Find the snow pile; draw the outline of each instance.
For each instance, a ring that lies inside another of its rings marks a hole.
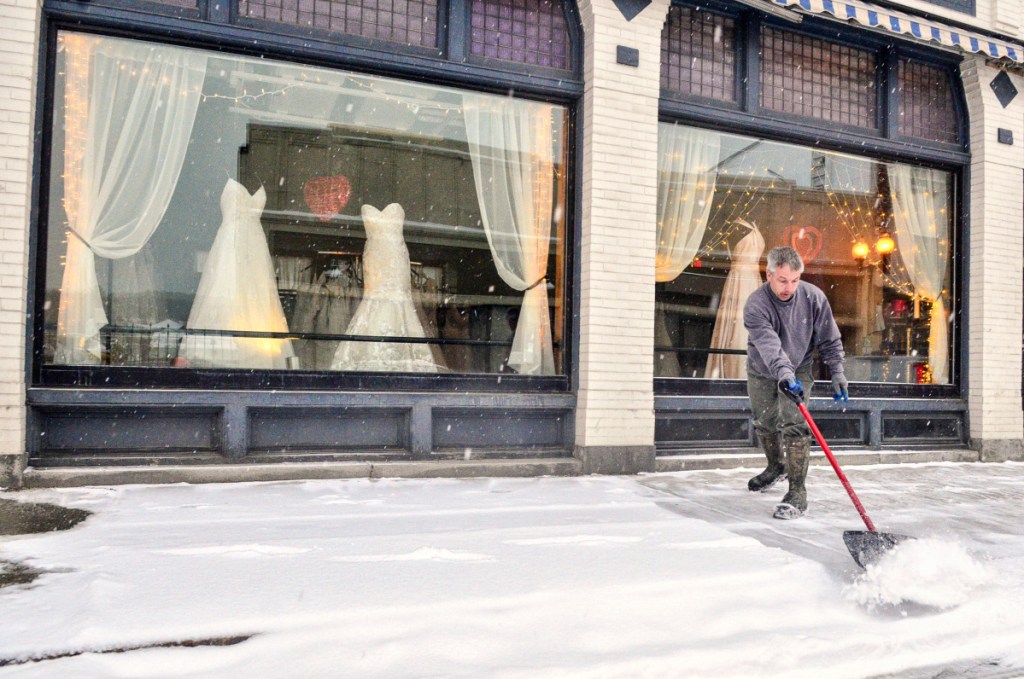
[[[948,610],[966,602],[972,591],[991,580],[993,575],[989,568],[976,560],[958,543],[937,539],[916,539],[902,542],[882,556],[844,590],[844,594],[848,599],[869,607],[913,603]]]

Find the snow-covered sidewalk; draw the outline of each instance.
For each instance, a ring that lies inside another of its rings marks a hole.
[[[862,528],[859,517],[829,467],[812,467],[809,483],[811,512],[796,522],[773,521],[770,510],[783,492],[747,493],[748,470],[707,471],[620,477],[436,480],[347,480],[239,484],[97,487],[0,493],[2,498],[86,508],[95,514],[70,531],[0,539],[0,558],[45,571],[34,583],[0,588],[0,677],[712,677],[859,678],[899,673],[926,666],[960,668],[958,676],[1024,676],[1024,464],[937,464],[852,467],[846,472],[879,529],[922,537],[938,558],[912,561],[886,573],[863,574],[842,544],[842,530]],[[906,593],[915,601],[895,603]]]

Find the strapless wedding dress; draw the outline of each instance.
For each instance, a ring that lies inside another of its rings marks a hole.
[[[266,193],[262,187],[252,196],[239,182],[228,179],[220,198],[222,221],[206,260],[187,324],[189,330],[212,330],[287,333],[288,329],[276,283],[274,268],[260,219],[266,202]],[[193,367],[213,367],[286,369],[289,358],[294,355],[290,341],[285,339],[217,335],[189,334],[182,341],[178,354]]]
[[[747,348],[748,333],[743,322],[743,308],[748,297],[762,285],[763,281],[760,271],[760,259],[765,247],[765,241],[757,226],[738,220],[751,230],[737,243],[721,296],[710,346],[715,349],[730,349],[743,350]],[[747,377],[746,356],[737,354],[711,354],[708,359],[704,377],[715,379],[743,379]]]
[[[349,335],[425,338],[424,329],[416,310],[412,294],[409,253],[403,237],[404,210],[398,203],[392,203],[382,210],[363,204],[361,211],[367,238],[363,254],[363,297],[346,331]],[[342,341],[336,350],[331,370],[407,372],[437,372],[438,368],[428,344],[372,341]]]

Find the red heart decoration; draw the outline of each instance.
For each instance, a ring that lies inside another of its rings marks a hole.
[[[351,194],[351,185],[345,176],[341,175],[333,176],[318,176],[310,178],[305,184],[303,191],[306,202],[311,211],[318,216],[321,221],[328,221],[343,210],[347,204]]]
[[[813,260],[820,251],[823,243],[820,230],[812,226],[802,226],[792,225],[787,231],[784,238],[797,252],[805,263]]]

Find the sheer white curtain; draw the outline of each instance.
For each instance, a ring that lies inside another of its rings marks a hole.
[[[660,124],[659,129],[657,232],[656,281],[663,282],[674,280],[693,260],[702,242],[711,210],[716,178],[715,166],[719,160],[720,138],[718,133],[670,124]]]
[[[118,260],[135,254],[145,245],[161,221],[171,197],[181,169],[198,106],[206,68],[206,57],[200,52],[123,40],[66,34],[61,39],[66,61],[64,184],[64,199],[69,231],[59,307],[55,362],[62,363],[97,363],[102,355],[98,332],[107,322],[95,268],[95,256]]]
[[[717,133],[662,122],[659,127],[656,282],[666,282],[674,280],[691,264],[698,251],[704,236],[712,205],[716,176],[715,166],[719,159],[720,137]],[[655,375],[662,377],[677,377],[682,373],[675,352],[656,353],[655,362]],[[668,329],[666,313],[661,309],[656,313],[655,332],[655,345],[660,346],[671,346],[674,342]]]
[[[508,365],[521,374],[554,374],[554,367],[546,275],[553,216],[555,107],[494,96],[464,94],[463,109],[477,195],[480,205],[483,225],[498,274],[507,285],[524,293]]]
[[[948,326],[947,313],[942,293],[948,263],[949,245],[948,207],[949,203],[949,187],[947,174],[936,170],[897,164],[888,164],[887,169],[892,197],[898,251],[917,296],[932,301],[928,358],[934,382],[940,384],[949,383],[948,354]]]

